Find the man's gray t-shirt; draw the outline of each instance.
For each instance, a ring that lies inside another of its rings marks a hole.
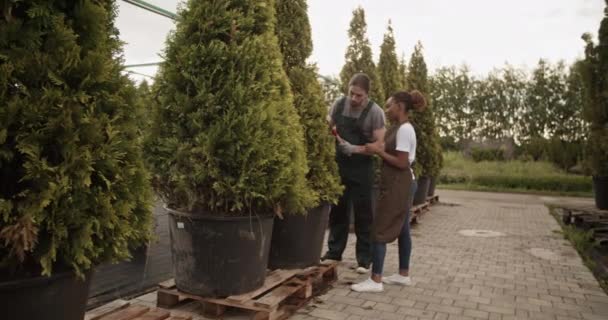
[[[362,132],[369,141],[375,141],[373,134],[374,131],[385,127],[385,115],[383,110],[374,102],[362,125]],[[346,117],[358,119],[362,112],[367,106],[368,103],[359,108],[352,108],[349,97],[344,100],[344,107],[342,115]],[[336,114],[338,105],[343,98],[339,98],[332,106],[329,112],[329,115],[334,123],[336,123]]]

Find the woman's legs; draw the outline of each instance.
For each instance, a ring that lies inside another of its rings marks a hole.
[[[383,270],[384,262],[386,254],[386,243],[372,242],[372,279],[377,282],[381,282]]]
[[[407,205],[407,211],[406,218],[401,231],[400,235],[398,239],[399,255],[399,274],[403,276],[409,276],[409,266],[411,254],[412,247],[410,229],[410,221],[411,209],[413,198],[417,188],[417,180],[412,181],[409,197]]]
[[[371,277],[362,282],[355,284],[351,285],[351,290],[358,292],[382,292],[383,290],[382,276],[384,261],[386,253],[386,243],[372,242],[372,273]]]

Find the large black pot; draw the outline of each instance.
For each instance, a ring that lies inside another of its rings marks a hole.
[[[595,176],[594,175],[593,180],[594,191],[595,197],[596,207],[601,210],[608,210],[608,176],[605,177]]]
[[[0,282],[0,312],[2,319],[55,320],[80,320],[84,318],[91,276],[91,272],[86,273],[85,280],[79,279],[72,271],[58,272],[49,277],[43,276],[20,278],[6,282]]]
[[[169,226],[171,242],[172,258],[176,287],[183,292],[210,297],[222,297],[247,293],[264,285],[273,226],[273,215],[238,217],[226,216],[196,215],[168,209],[169,215]]]
[[[286,215],[283,220],[278,217],[275,218],[272,236],[271,246],[268,265],[270,269],[290,269],[305,268],[319,263],[325,234],[325,229],[327,228],[328,218],[330,208],[330,204],[324,204],[316,208],[310,210],[307,215]]]
[[[430,197],[434,196],[435,195],[435,191],[436,187],[437,177],[433,176],[434,177],[430,177],[430,179],[427,196]]]
[[[417,183],[417,189],[414,198],[413,204],[414,206],[423,204],[426,202],[430,183],[430,178],[428,177],[419,177]]]

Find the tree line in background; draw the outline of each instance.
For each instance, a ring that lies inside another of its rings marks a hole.
[[[585,143],[589,134],[589,122],[583,117],[583,107],[585,103],[584,67],[585,61],[578,61],[571,65],[561,62],[550,62],[541,58],[533,70],[527,70],[507,64],[484,75],[474,75],[466,65],[441,67],[429,75],[424,59],[422,43],[417,44],[407,63],[404,55],[397,56],[394,31],[390,20],[381,46],[378,63],[374,61],[363,7],[354,10],[348,33],[350,41],[345,54],[345,63],[338,77],[318,75],[324,93],[325,105],[329,107],[334,101],[347,92],[347,83],[355,72],[366,72],[373,81],[370,97],[380,105],[395,91],[418,89],[429,98],[429,108],[422,114],[414,114],[413,121],[419,136],[419,174],[434,174],[442,167],[441,150],[456,150],[463,151],[476,160],[504,160],[508,159],[539,160],[548,160],[565,170],[578,169],[585,152]]]
[[[584,89],[582,69],[583,60],[567,66],[564,62],[554,63],[541,59],[531,72],[508,64],[483,76],[475,76],[466,65],[460,66],[441,67],[429,76],[424,60],[422,43],[417,43],[407,65],[404,56],[398,57],[393,29],[390,20],[380,49],[379,62],[374,63],[371,46],[366,34],[365,12],[361,7],[354,10],[349,32],[350,43],[345,54],[346,61],[339,78],[320,76],[328,106],[346,91],[346,85],[351,75],[357,72],[367,72],[374,83],[370,97],[381,105],[394,91],[417,89],[423,92],[429,99],[429,112],[414,115],[414,123],[420,140],[419,161],[425,173],[437,171],[441,166],[441,150],[464,150],[476,160],[500,160],[517,158],[527,160],[548,160],[565,170],[570,170],[582,160],[589,126],[583,117]]]
[[[495,151],[493,160],[516,157],[534,160],[550,160],[564,169],[572,168],[583,157],[583,144],[587,135],[587,123],[582,119],[583,99],[583,87],[580,69],[580,61],[569,67],[562,62],[553,64],[541,59],[535,69],[530,73],[509,65],[494,70],[484,77],[475,77],[466,66],[439,68],[431,78],[431,94],[438,118],[437,126],[442,139],[443,146],[448,149],[462,149],[470,146],[472,141],[485,142],[499,149],[509,145],[515,149],[507,154]],[[493,158],[490,153],[486,157]]]

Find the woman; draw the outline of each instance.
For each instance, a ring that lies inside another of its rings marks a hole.
[[[409,217],[411,204],[416,187],[416,182],[411,166],[415,160],[416,146],[416,137],[414,129],[409,120],[409,114],[411,110],[421,111],[426,105],[425,99],[421,93],[415,90],[410,92],[401,91],[394,94],[386,101],[387,115],[393,124],[391,128],[386,132],[384,148],[374,143],[366,145],[366,151],[379,155],[383,160],[380,185],[380,194],[377,205],[377,213],[372,225],[372,274],[370,278],[360,283],[352,285],[351,290],[359,292],[383,292],[383,282],[388,284],[411,285],[409,274],[409,263],[411,252],[411,242]],[[387,243],[393,242],[397,237],[399,250],[399,273],[383,278],[382,275]]]

